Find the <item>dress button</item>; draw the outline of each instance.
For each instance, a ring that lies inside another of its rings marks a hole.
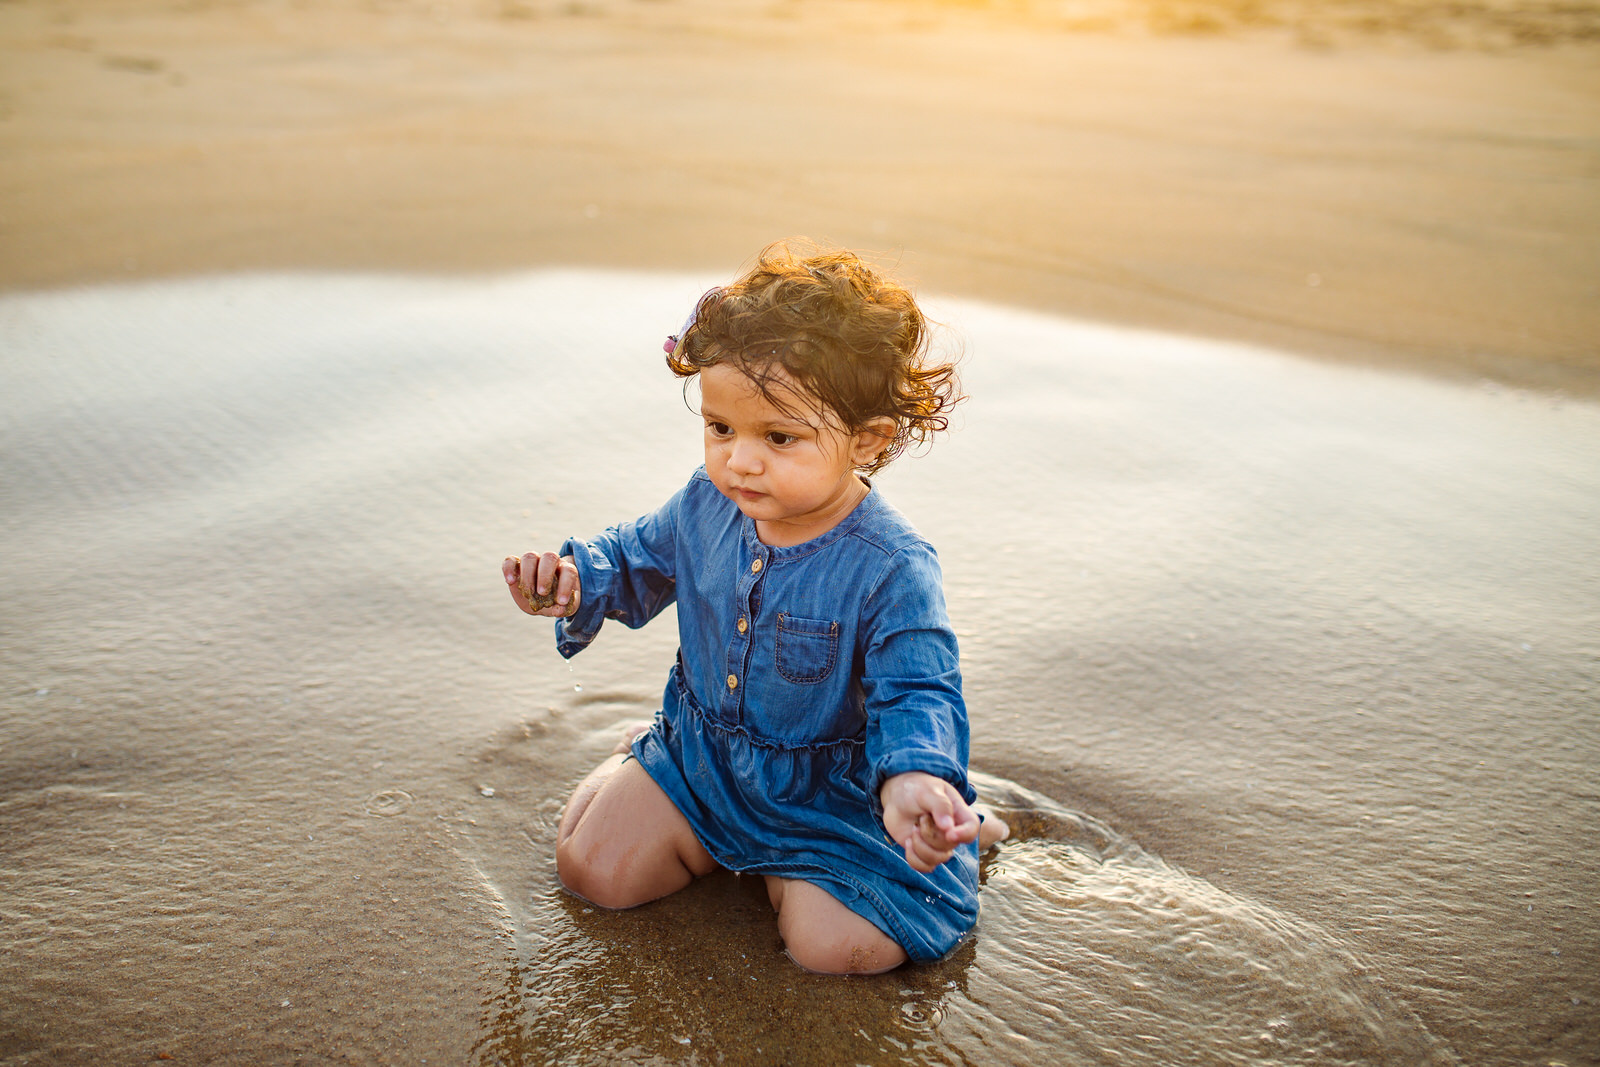
[[[751,573],[759,573],[762,568],[762,560],[758,558],[752,561],[751,568]]]
[[[737,622],[737,631],[742,634],[746,632],[748,628],[748,623],[745,617],[741,616]]]
[[[728,689],[733,690],[737,688],[738,682],[737,677],[731,673],[727,679]]]

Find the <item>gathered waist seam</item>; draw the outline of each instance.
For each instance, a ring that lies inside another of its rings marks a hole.
[[[865,736],[840,738],[817,741],[791,741],[758,735],[750,731],[747,726],[727,722],[707,713],[690,690],[679,665],[674,665],[672,672],[672,686],[678,699],[678,703],[702,724],[722,734],[732,736],[754,746],[774,751],[797,752],[824,752],[864,747]]]

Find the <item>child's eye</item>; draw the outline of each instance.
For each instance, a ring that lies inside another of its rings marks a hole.
[[[726,424],[713,421],[707,423],[707,428],[714,436],[723,437],[731,434],[731,428]]]
[[[772,431],[767,434],[768,441],[775,446],[784,446],[798,439],[793,435],[777,431]]]

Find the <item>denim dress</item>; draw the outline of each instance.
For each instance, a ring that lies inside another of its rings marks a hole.
[[[946,614],[939,564],[933,549],[874,487],[851,514],[821,537],[793,546],[771,547],[758,540],[754,522],[718,491],[702,468],[661,509],[588,540],[568,539],[561,552],[575,560],[581,579],[580,609],[557,625],[557,648],[567,658],[589,645],[607,618],[638,628],[676,600],[681,643],[654,726],[634,740],[633,754],[687,820],[710,855],[727,869],[801,879],[817,884],[889,935],[916,961],[938,960],[958,944],[977,919],[977,849],[969,842],[929,875],[916,872],[884,830],[877,792],[886,778],[908,771],[924,771],[949,781],[970,803],[976,797],[967,780],[969,736],[955,637]]]

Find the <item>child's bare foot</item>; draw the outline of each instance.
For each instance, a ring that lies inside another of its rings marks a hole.
[[[648,730],[653,725],[651,720],[639,720],[625,724],[623,738],[613,750],[613,754],[626,755],[630,753],[633,741],[640,734]]]
[[[978,850],[982,853],[1010,836],[1010,827],[989,805],[981,803],[972,804],[973,809],[983,817],[979,827]]]

